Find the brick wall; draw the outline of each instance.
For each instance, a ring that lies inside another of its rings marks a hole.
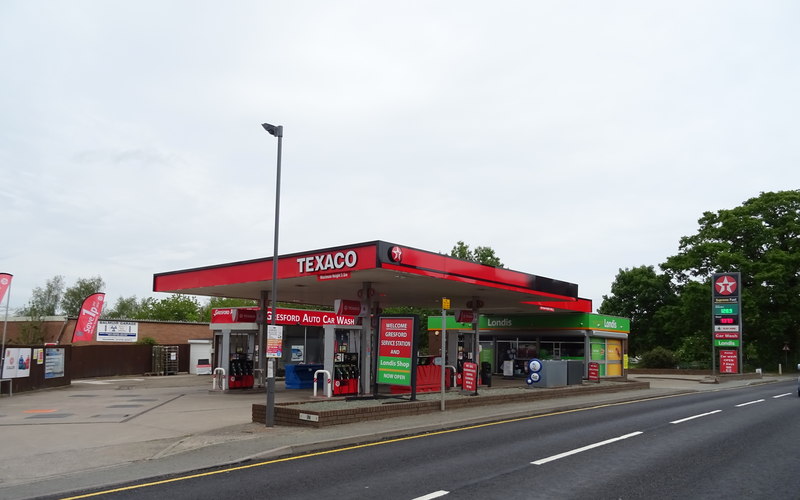
[[[377,399],[375,406],[335,410],[318,410],[304,409],[302,404],[284,405],[275,405],[275,424],[280,425],[318,428],[363,421],[414,415],[439,411],[441,401],[419,401],[382,405]],[[516,394],[491,395],[488,391],[481,396],[447,400],[447,408],[452,409],[474,406],[532,401],[598,393],[610,393],[638,389],[646,389],[650,387],[649,382],[621,382],[601,385],[589,384],[559,388],[530,390],[522,390]],[[266,408],[264,404],[252,404],[252,421],[265,424]],[[300,413],[316,416],[317,421],[301,420]]]
[[[139,338],[148,337],[154,338],[159,345],[173,345],[188,344],[189,339],[212,339],[212,334],[208,323],[190,323],[131,320],[138,322],[138,332]],[[72,334],[75,327],[76,319],[54,318],[44,322],[43,327],[45,334],[44,342],[65,345],[71,344]],[[18,339],[22,329],[28,321],[18,318],[9,318],[7,330],[6,342],[12,344]],[[80,345],[109,345],[117,343],[92,341],[90,342],[81,342]]]

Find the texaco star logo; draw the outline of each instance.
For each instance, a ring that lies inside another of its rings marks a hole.
[[[399,246],[395,246],[391,249],[390,253],[390,257],[393,261],[398,263],[401,262],[402,258],[402,250]]]
[[[717,291],[721,295],[730,295],[734,293],[736,289],[737,285],[736,281],[729,276],[724,276],[717,279],[714,285]]]
[[[8,278],[2,277],[4,278],[0,278],[0,285],[6,286],[9,282]]]

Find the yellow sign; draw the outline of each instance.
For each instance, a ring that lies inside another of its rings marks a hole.
[[[451,302],[449,298],[442,298],[442,309],[447,310],[449,310],[451,305],[450,302]]]

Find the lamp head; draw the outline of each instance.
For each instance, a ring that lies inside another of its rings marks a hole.
[[[262,126],[267,132],[273,136],[278,137],[282,137],[283,135],[283,127],[281,126],[277,126],[266,123],[263,123]]]

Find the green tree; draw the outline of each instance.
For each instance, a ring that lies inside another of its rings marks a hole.
[[[41,318],[47,316],[53,316],[58,313],[64,291],[64,280],[63,276],[58,275],[47,281],[44,287],[37,287],[33,289],[28,305],[18,311],[19,316],[28,316]]]
[[[142,309],[146,317],[141,319],[149,319],[165,321],[198,322],[202,321],[200,314],[200,305],[195,297],[186,295],[176,294],[169,295],[169,297],[157,300],[151,298],[147,298],[142,301]]]
[[[629,346],[629,352],[634,355],[639,355],[658,346],[671,345],[675,342],[666,335],[675,333],[665,329],[665,319],[658,314],[667,306],[676,305],[676,295],[668,275],[656,273],[653,266],[642,266],[629,269],[620,269],[611,287],[611,295],[604,295],[602,304],[598,309],[599,313],[631,318],[631,328]]]
[[[81,306],[86,298],[91,295],[103,291],[105,284],[103,280],[100,276],[89,278],[79,278],[73,286],[66,289],[61,300],[61,308],[64,314],[68,316],[78,316]]]
[[[739,207],[712,212],[705,212],[698,222],[699,228],[696,234],[681,238],[677,255],[668,258],[661,267],[677,284],[700,283],[705,289],[703,301],[710,310],[711,282],[712,273],[740,271],[742,278],[742,307],[744,344],[750,357],[749,362],[765,366],[775,365],[782,361],[782,347],[786,341],[795,355],[800,347],[800,190],[763,193],[746,201]],[[697,327],[710,329],[710,320]]]
[[[472,249],[462,241],[458,241],[451,251],[450,256],[464,260],[491,266],[503,268],[504,266],[501,261],[496,255],[494,250],[490,247],[479,246]]]
[[[119,297],[113,307],[108,309],[104,313],[105,317],[117,319],[145,319],[140,317],[141,311],[141,306],[135,295],[128,297]]]

